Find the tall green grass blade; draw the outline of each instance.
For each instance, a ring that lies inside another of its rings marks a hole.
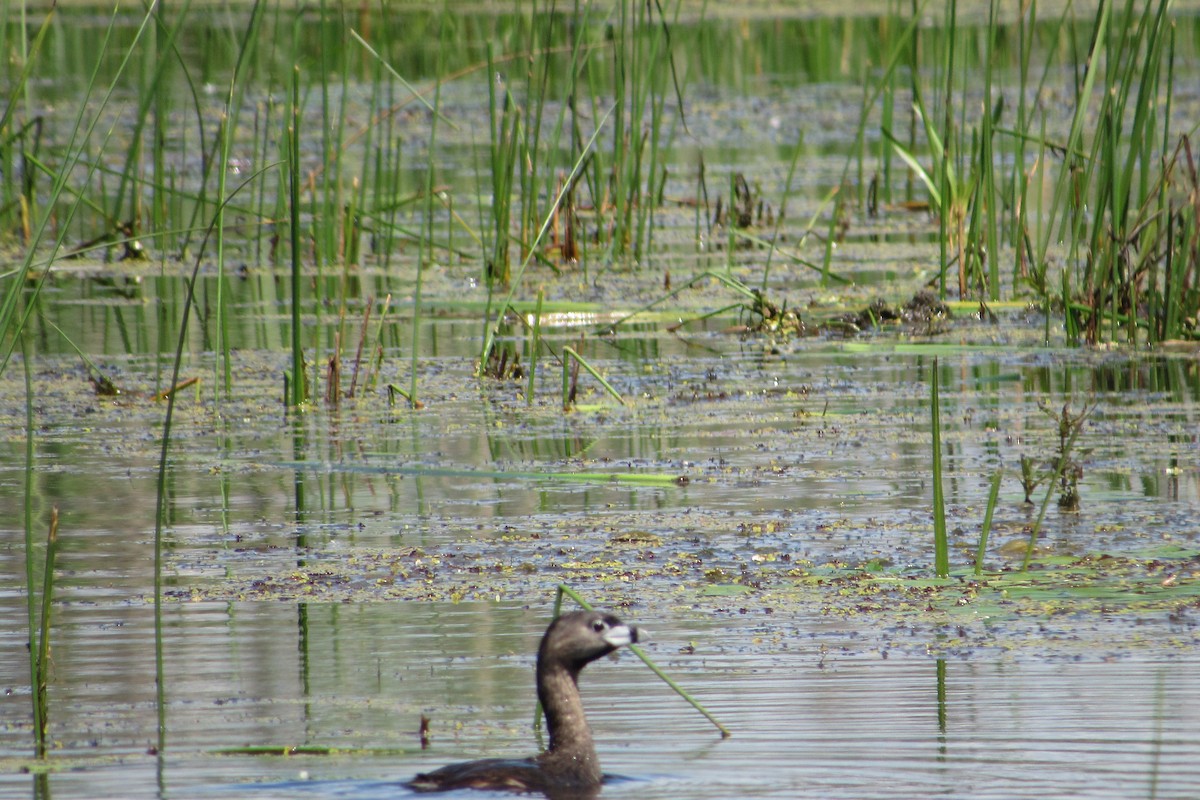
[[[1000,300],[999,243],[999,219],[1001,215],[1001,205],[997,191],[995,141],[995,124],[999,121],[1003,95],[996,100],[993,91],[993,67],[998,24],[997,20],[999,0],[990,0],[985,60],[984,112],[982,119],[981,143],[979,165],[982,175],[980,190],[983,197],[985,236],[986,246],[981,248],[977,241],[971,249],[972,253],[986,253],[987,265],[986,283],[988,299],[994,302]],[[1014,171],[1020,171],[1022,166],[1019,161]]]
[[[413,295],[413,318],[411,331],[410,384],[407,400],[414,410],[424,407],[418,396],[420,336],[422,321],[423,286],[425,272],[433,258],[435,174],[436,161],[432,144],[428,149],[428,160],[426,166],[424,194],[425,200],[423,237],[418,255],[416,279]],[[430,143],[436,142],[440,115],[442,85],[440,79],[436,83],[430,135]],[[445,21],[450,15],[448,2],[439,32],[440,44],[438,60],[438,73],[440,76],[443,55],[447,47],[448,26]]]
[[[865,95],[855,134],[854,143],[851,153],[845,161],[837,190],[847,185],[851,167],[857,160],[855,156],[863,152],[867,126],[871,111],[884,91],[905,54],[915,54],[915,43],[928,0],[912,0],[913,9],[910,19],[883,61],[880,78],[872,84]],[[822,260],[822,285],[826,285],[830,274],[834,248],[838,240],[838,214],[834,213],[831,217],[827,228]],[[918,69],[911,69],[915,94]]]
[[[734,230],[731,225],[730,239],[740,239],[768,249],[771,254],[777,253],[795,265],[804,267],[813,271],[822,273],[823,280],[845,285],[852,283],[851,279],[830,271],[821,265],[808,261],[795,253],[778,247],[778,237],[768,240],[744,230]],[[823,200],[810,223],[805,229],[801,239],[801,244],[815,225],[817,216],[834,198],[837,193],[834,189]],[[761,285],[764,292],[767,284],[765,275]],[[768,261],[768,268],[764,268],[764,274],[768,271],[769,265]]]
[[[216,329],[218,336],[217,350],[222,371],[219,380],[214,381],[214,392],[223,390],[226,400],[232,396],[232,344],[229,339],[229,311],[226,306],[227,282],[225,267],[225,213],[228,189],[227,185],[228,171],[237,136],[240,107],[245,93],[243,86],[251,54],[257,40],[263,13],[263,2],[256,0],[251,8],[250,19],[243,37],[225,99],[215,144],[218,153],[216,211],[214,232],[217,279]]]
[[[893,150],[917,176],[925,186],[933,206],[940,211],[944,207],[942,191],[934,176],[921,164],[917,158],[907,147],[894,137],[891,131],[886,128],[880,131],[884,139],[891,143]],[[919,108],[914,105],[914,113],[923,118]]]
[[[485,262],[485,281],[491,295],[492,286],[507,287],[511,281],[510,244],[511,234],[511,214],[513,198],[513,177],[518,158],[519,131],[521,127],[521,112],[507,87],[499,92],[501,80],[496,70],[490,45],[488,51],[489,74],[496,77],[489,81],[489,115],[491,139],[491,164],[492,189],[491,222],[492,251]]]
[[[570,386],[570,366],[572,359],[597,380],[609,395],[623,405],[627,405],[624,398],[588,361],[571,347],[562,347],[562,378],[563,390],[562,400],[564,408],[569,408],[572,404],[569,398]]]
[[[722,723],[652,661],[637,644],[631,644],[629,649],[636,654],[643,663],[681,697],[717,728],[723,739],[733,735]],[[594,610],[593,606],[569,586],[565,584],[558,584],[554,609],[555,618],[560,615],[563,595],[568,596],[585,610]],[[540,705],[535,716],[535,727],[540,721]]]
[[[544,290],[539,288],[534,312],[532,329],[528,339],[528,350],[526,356],[526,360],[528,372],[526,394],[526,406],[532,406],[536,384],[536,379],[541,341],[541,321],[544,296]]]
[[[153,70],[148,82],[139,90],[139,105],[132,115],[133,124],[123,167],[118,172],[118,186],[106,216],[110,227],[119,228],[124,220],[128,220],[128,227],[136,236],[140,227],[138,177],[144,158],[144,134],[152,109],[156,112],[153,116],[152,158],[156,165],[156,175],[163,175],[162,143],[165,138],[162,128],[170,111],[165,105],[166,92],[161,89],[166,73],[173,61],[163,56],[166,52],[174,52],[176,36],[186,23],[192,0],[186,0],[177,7],[173,7],[175,22],[167,29],[162,18],[160,4],[154,3],[154,16],[157,20],[153,51],[150,55]],[[130,198],[128,215],[122,212],[127,192]]]
[[[507,294],[497,310],[493,313],[490,307],[491,320],[485,333],[478,367],[480,376],[484,373],[496,338],[498,326],[510,307],[525,270],[537,251],[552,222],[553,217],[576,178],[586,164],[588,154],[615,109],[614,105],[597,122],[596,127],[583,152],[577,159],[570,174],[563,183],[562,187],[551,204],[536,237],[529,245],[529,250],[514,274]]]
[[[648,311],[658,305],[669,300],[690,288],[704,281],[713,280],[731,289],[747,302],[754,302],[757,296],[755,291],[740,281],[721,272],[707,270],[694,276],[674,289],[634,310],[612,323],[611,328],[615,329],[637,316]]]
[[[24,36],[17,36],[22,51],[20,55],[21,71],[14,77],[8,97],[0,113],[0,131],[8,131],[11,115],[19,105],[18,100],[24,96],[27,118],[34,117],[29,107],[29,82],[37,63],[37,59],[55,17],[56,7],[51,6],[32,40],[27,43]],[[25,16],[26,4],[21,2],[21,21],[20,30],[26,30],[26,20]]]
[[[939,216],[939,234],[940,266],[939,297],[943,300],[947,299],[945,276],[948,269],[948,250],[952,242],[957,245],[960,274],[964,267],[962,260],[962,235],[952,226],[958,226],[960,211],[956,198],[951,197],[956,182],[953,172],[953,156],[950,148],[953,143],[953,112],[955,105],[952,101],[955,72],[955,47],[957,39],[957,0],[946,0],[945,48],[943,65],[945,85],[942,101],[943,115],[940,141],[932,126],[927,123],[926,128],[935,162],[941,168],[936,170],[939,181],[939,194],[942,200]],[[964,292],[960,283],[960,300]],[[926,115],[922,113],[922,118],[928,120]]]
[[[997,469],[992,479],[989,496],[977,549],[974,570],[977,576],[982,574],[984,560],[992,524],[992,520],[998,497],[1001,481],[1003,474],[1003,469]]]
[[[948,577],[949,573],[948,542],[946,526],[943,490],[940,408],[938,360],[935,356],[932,363],[931,386],[932,475],[933,489],[934,540],[935,574],[939,577]]]
[[[1107,31],[1111,15],[1111,1],[1101,0],[1096,16],[1086,63],[1096,68],[1087,69],[1078,93],[1065,148],[1068,165],[1060,171],[1052,202],[1047,216],[1039,249],[1039,261],[1045,261],[1059,208],[1078,210],[1078,205],[1071,200],[1070,184],[1075,175],[1075,167],[1081,159],[1075,155],[1083,152],[1082,142],[1091,99],[1093,95],[1097,77],[1101,73],[1100,65],[1104,63],[1103,53],[1106,43]],[[1060,231],[1060,238],[1064,238],[1066,231]],[[1064,302],[1069,296],[1069,292],[1063,295]],[[1061,225],[1065,226],[1068,221],[1065,217]],[[1064,285],[1064,291],[1070,288]]]
[[[32,41],[27,41],[23,32],[30,29],[24,1],[19,6],[19,24],[16,29],[20,33],[15,37],[19,51],[20,73],[13,81],[10,93],[0,112],[0,158],[7,164],[17,164],[16,152],[11,150],[41,129],[41,122],[34,113],[34,100],[29,83],[48,31],[52,28],[55,11],[54,6],[48,11]],[[42,210],[38,200],[35,181],[27,175],[24,181],[8,180],[0,182],[0,206],[17,208],[17,224],[23,235],[29,235],[29,221],[42,216]],[[24,107],[25,124],[15,133],[10,134],[12,115],[19,106]],[[23,157],[36,156],[36,144],[21,148]],[[5,327],[0,324],[0,339],[4,338]]]
[[[459,126],[451,119],[444,116],[436,103],[432,103],[400,74],[355,30],[350,30],[350,36],[356,40],[366,51],[384,67],[393,79],[400,83],[411,95],[429,110],[435,118],[443,122],[456,131],[460,130]],[[448,9],[446,13],[450,13]]]
[[[73,170],[84,158],[84,143],[90,141],[137,47],[151,21],[155,6],[152,1],[134,33],[107,89],[95,107],[85,101],[80,103],[68,141],[62,152],[66,154],[60,168],[56,171],[43,213],[19,267],[9,276],[13,287],[25,286],[30,270],[38,258],[39,246],[47,239],[47,232],[52,224],[57,225],[58,232],[45,266],[19,319],[14,318],[22,291],[6,291],[0,301],[0,337],[8,337],[7,343],[0,339],[0,376],[6,369],[19,334],[36,305],[33,301],[40,293],[51,271],[50,267],[62,247],[81,201],[78,195],[63,214],[54,212],[59,199],[77,179]],[[90,98],[96,86],[119,17],[119,9],[115,7],[98,49],[98,56],[84,92],[84,98]],[[88,166],[83,183],[88,184],[99,168],[97,162],[91,161]],[[102,140],[106,144],[114,133],[111,127]],[[93,115],[85,126],[84,121],[89,110]]]
[[[292,407],[299,407],[309,400],[301,321],[302,278],[301,217],[300,164],[301,116],[300,93],[300,71],[296,66],[292,72],[287,121],[287,139],[286,164],[287,172],[289,227],[291,247],[291,331],[292,365],[289,402]]]
[[[1047,490],[1040,507],[1038,515],[1030,531],[1022,564],[1022,571],[1028,570],[1035,552],[1037,539],[1040,535],[1045,515],[1048,509],[1051,497],[1059,487],[1059,482],[1070,461],[1075,443],[1082,429],[1082,423],[1071,426],[1070,434],[1060,452],[1055,469],[1047,485]]]

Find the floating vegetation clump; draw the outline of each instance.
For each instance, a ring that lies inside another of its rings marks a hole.
[[[202,583],[167,595],[180,600],[284,600],[373,602],[397,599],[456,602],[483,599],[528,598],[565,582],[598,596],[623,597],[641,607],[690,607],[758,614],[868,618],[881,627],[985,624],[1001,645],[1009,625],[1033,622],[1048,629],[1074,630],[1082,619],[1126,616],[1143,620],[1155,614],[1174,623],[1200,627],[1200,550],[1165,545],[1136,554],[1087,553],[1078,555],[1041,552],[1026,571],[1017,564],[1001,564],[976,573],[969,567],[954,568],[946,578],[931,577],[926,569],[873,558],[857,563],[842,561],[808,562],[776,549],[758,549],[752,558],[734,558],[677,540],[669,541],[643,531],[593,541],[576,536],[508,535],[489,543],[447,548],[357,549],[350,558],[312,553],[309,565],[269,575]],[[1024,554],[1024,540],[1020,540],[1018,559]]]
[[[793,308],[789,308],[786,303],[778,305],[767,298],[763,292],[757,289],[752,289],[753,297],[745,307],[745,311],[748,321],[744,329],[746,333],[785,340],[790,338],[816,334],[820,331],[819,327],[806,325],[802,316]]]
[[[887,326],[905,325],[919,329],[929,336],[943,331],[953,316],[949,306],[930,290],[922,290],[901,306],[892,306],[882,299],[876,300],[859,312],[841,315],[835,321],[851,332],[878,330]]]

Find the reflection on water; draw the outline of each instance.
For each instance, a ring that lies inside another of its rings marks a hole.
[[[604,767],[633,780],[606,786],[603,796],[636,798],[847,797],[1193,797],[1200,774],[1200,689],[1193,607],[1055,621],[1052,639],[1038,618],[998,622],[1016,654],[990,642],[991,622],[973,620],[966,644],[941,648],[971,656],[943,666],[921,655],[932,634],[892,620],[883,631],[854,618],[770,613],[757,598],[704,598],[705,570],[788,569],[761,556],[823,560],[877,553],[917,566],[928,562],[928,356],[807,341],[769,363],[734,340],[711,333],[703,353],[663,338],[664,355],[643,361],[597,360],[641,398],[635,410],[563,416],[551,400],[534,404],[457,392],[470,382],[470,364],[459,356],[434,362],[426,414],[395,414],[378,403],[284,420],[268,382],[286,359],[239,353],[241,394],[214,407],[206,398],[183,402],[170,484],[166,626],[167,747],[157,755],[150,547],[159,406],[139,399],[98,400],[68,366],[43,358],[35,394],[55,412],[39,430],[38,502],[64,509],[49,703],[55,772],[38,780],[18,772],[31,751],[21,535],[10,522],[0,554],[0,773],[0,794],[70,797],[397,797],[412,774],[458,759],[532,754],[532,662],[553,586],[573,562],[656,568],[617,582],[579,573],[589,596],[633,603],[620,613],[656,633],[649,651],[736,732],[727,742],[629,657],[584,675],[584,690]],[[1195,542],[1198,369],[1194,360],[1057,353],[974,351],[941,359],[948,487],[959,542],[971,543],[991,469],[1024,453],[1053,452],[1053,420],[1039,409],[1094,395],[1102,402],[1084,434],[1083,510],[1048,517],[1048,539],[1078,552],[1139,552],[1154,544]],[[470,586],[505,603],[302,603],[306,596],[389,598],[391,590],[446,594]],[[554,480],[557,472],[687,474],[691,482],[641,486]],[[996,529],[1021,531],[1030,518],[1015,486],[1005,486]],[[20,487],[23,440],[0,441],[0,482]],[[329,755],[216,754],[252,745],[333,747]],[[20,492],[0,493],[0,517],[20,519]],[[18,408],[23,388],[16,380],[0,383],[0,401]],[[150,383],[151,365],[127,361],[125,381]],[[433,747],[420,750],[420,715],[433,719]],[[283,601],[246,603],[264,585]],[[228,602],[188,602],[217,590]],[[663,568],[667,563],[700,566],[681,574]]]
[[[0,795],[46,797],[395,798],[415,772],[464,758],[531,754],[532,662],[553,585],[564,578],[656,632],[649,650],[736,733],[727,742],[629,656],[584,675],[584,690],[605,768],[631,778],[604,789],[613,798],[1195,797],[1200,783],[1200,646],[1194,593],[1149,611],[1049,609],[1014,621],[965,610],[958,645],[905,618],[821,615],[819,597],[793,615],[757,587],[802,562],[894,565],[929,572],[929,389],[933,353],[939,354],[946,487],[956,567],[970,560],[992,472],[1053,457],[1058,433],[1044,410],[1098,404],[1079,441],[1083,504],[1078,514],[1050,512],[1043,542],[1054,552],[1176,559],[1146,586],[1195,582],[1200,473],[1200,368],[1194,354],[1069,349],[1036,312],[1010,312],[995,326],[959,320],[942,335],[745,341],[732,334],[724,288],[697,286],[670,301],[686,326],[648,315],[608,336],[591,318],[546,316],[542,343],[576,346],[632,403],[563,415],[555,366],[544,362],[529,405],[520,385],[475,379],[487,289],[473,249],[422,272],[422,325],[413,326],[417,249],[381,239],[359,268],[305,274],[301,308],[314,364],[354,338],[353,319],[394,299],[377,336],[384,357],[377,387],[363,399],[288,415],[279,402],[291,333],[290,278],[270,257],[249,255],[279,233],[274,225],[240,224],[249,240],[232,243],[228,275],[201,274],[183,370],[200,388],[179,396],[166,498],[165,748],[157,752],[152,544],[164,372],[186,306],[181,264],[159,257],[196,247],[194,227],[154,240],[155,260],[141,263],[56,262],[31,323],[36,461],[29,490],[39,519],[54,504],[62,509],[50,687],[52,774],[20,775],[32,750],[22,534],[26,392],[16,360],[0,383],[0,590]],[[861,107],[860,64],[873,63],[890,21],[867,15],[836,21],[804,18],[676,27],[680,75],[689,76],[690,133],[663,162],[665,207],[654,213],[655,244],[638,273],[592,259],[555,275],[537,265],[549,301],[583,301],[606,320],[636,310],[705,269],[765,281],[764,250],[715,248],[689,204],[702,158],[716,187],[741,170],[774,199],[797,146],[803,161],[789,197],[785,239],[809,258],[826,247],[796,227],[822,211],[856,149],[850,131]],[[935,274],[929,217],[856,219],[837,267],[863,293],[910,294]],[[394,128],[399,167],[387,195],[423,189],[431,160],[458,197],[477,197],[487,80],[447,84],[444,108],[466,124],[428,156],[411,157],[430,129],[416,118]],[[523,15],[463,16],[462,47],[438,47],[427,29],[442,13],[428,10],[376,18],[396,70],[412,78],[482,64],[485,45],[508,54]],[[267,16],[257,98],[294,47],[337,65],[350,47],[363,74],[347,75],[349,116],[365,121],[369,64],[346,33],[349,16],[322,11]],[[78,111],[76,80],[104,13],[46,29],[64,87],[38,86],[49,130]],[[179,49],[213,87],[227,84],[243,24],[216,16],[180,31]],[[814,270],[776,260],[764,288],[809,314],[832,302]],[[1033,515],[1010,479],[996,509],[994,542],[1023,538]],[[185,194],[199,185],[200,147],[177,141],[166,152]],[[407,384],[415,366],[426,411],[415,414],[387,406],[385,383]],[[95,396],[77,346],[126,391],[119,398]],[[103,201],[65,234],[76,245],[112,223]],[[1196,18],[1179,19],[1179,69],[1195,68]],[[1087,14],[1037,45],[1086,40],[1093,23]],[[1016,67],[1015,35],[998,37],[998,77]],[[963,69],[979,71],[984,37],[968,34]],[[283,756],[229,750],[258,746],[332,748]],[[1173,131],[1193,125],[1194,106],[1175,97]],[[493,603],[406,602],[399,597],[500,598]],[[514,353],[529,352],[524,328],[501,331]],[[198,99],[200,117],[216,120],[221,93]],[[1072,91],[1075,69],[1051,77],[1049,92]],[[665,477],[647,485],[606,481],[612,474]],[[137,123],[123,94],[114,131]],[[433,746],[421,750],[420,716],[432,718]],[[102,200],[123,181],[107,180],[85,194]],[[213,353],[230,347],[230,382]],[[970,656],[936,663],[924,649]],[[25,19],[4,19],[17,38]],[[993,547],[988,569],[1006,565]]]
[[[1109,662],[987,660],[938,662],[925,658],[840,655],[836,638],[804,639],[771,654],[746,654],[719,623],[656,618],[651,610],[633,609],[626,615],[655,627],[649,652],[735,732],[727,741],[628,654],[585,674],[582,686],[605,770],[630,778],[604,787],[604,798],[903,798],[1192,797],[1200,777],[1200,663],[1126,658]],[[520,756],[534,753],[532,662],[546,613],[513,606],[416,604],[307,605],[236,603],[171,606],[167,618],[167,749],[156,757],[151,613],[136,606],[68,606],[61,611],[52,702],[54,759],[74,767],[48,776],[49,797],[403,797],[398,781],[449,761],[480,756]],[[18,691],[1,700],[0,752],[8,764],[29,752],[28,696]],[[216,750],[256,745],[329,747],[338,752],[327,756],[213,755]],[[0,684],[21,687],[22,643],[11,635],[0,641]],[[0,793],[17,797],[31,788],[33,779],[4,769]],[[417,732],[422,713],[432,718],[433,744],[422,752]],[[5,616],[19,613],[11,598],[5,600]]]

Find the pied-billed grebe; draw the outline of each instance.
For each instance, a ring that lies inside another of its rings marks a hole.
[[[583,667],[622,646],[638,642],[638,630],[612,615],[594,611],[578,611],[565,614],[553,621],[542,638],[537,657],[537,693],[545,714],[550,746],[543,754],[527,759],[487,759],[453,764],[417,776],[406,786],[424,792],[469,788],[518,792],[539,792],[551,797],[591,795],[595,793],[603,779],[577,684],[578,676]]]

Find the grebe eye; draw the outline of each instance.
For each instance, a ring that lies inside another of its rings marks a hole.
[[[596,632],[600,632],[604,631],[607,626],[605,622],[601,620],[595,620],[592,624],[592,629]]]

